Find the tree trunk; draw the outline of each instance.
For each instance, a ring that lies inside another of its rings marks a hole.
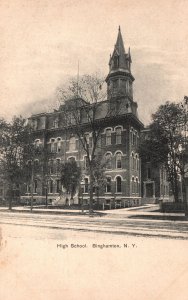
[[[93,187],[94,181],[93,170],[91,166],[90,171],[90,194],[89,209],[89,214],[92,214],[93,212]]]
[[[12,193],[10,193],[9,199],[8,203],[9,201],[9,210],[12,210]]]
[[[184,212],[186,217],[188,217],[188,205],[186,197],[186,188],[184,175],[182,175],[182,192],[184,207]]]
[[[33,166],[34,168],[33,163],[32,161],[31,172],[31,204],[30,209],[32,213],[33,207],[33,187],[34,173]]]

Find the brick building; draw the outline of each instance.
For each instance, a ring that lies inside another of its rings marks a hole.
[[[106,181],[106,186],[101,189],[99,195],[99,200],[101,204],[111,206],[120,206],[139,205],[141,202],[141,164],[137,150],[141,131],[144,127],[138,117],[137,110],[137,104],[133,98],[133,86],[134,78],[131,72],[131,58],[130,49],[126,54],[120,28],[119,29],[117,39],[113,53],[110,57],[109,66],[109,72],[106,78],[108,98],[98,104],[97,116],[96,120],[102,129],[100,139],[100,152],[102,156],[108,158],[108,164],[105,171]],[[32,115],[30,119],[34,129],[34,138],[36,146],[45,149],[47,166],[46,168],[41,168],[41,157],[35,158],[34,165],[34,200],[38,203],[44,202],[45,196],[48,193],[48,202],[58,198],[59,194],[62,189],[60,179],[60,166],[62,162],[73,158],[81,166],[83,174],[83,179],[81,184],[82,190],[82,197],[86,204],[89,197],[89,178],[86,171],[86,155],[83,149],[70,121],[70,127],[64,124],[66,104],[60,106],[58,110],[50,113],[43,113]],[[79,98],[71,100],[73,105],[77,107],[80,113],[84,104],[84,99]],[[89,125],[82,114],[82,121],[88,134],[89,145],[92,149],[92,138],[89,129]],[[22,192],[22,198],[30,198],[30,188],[28,185]],[[105,116],[108,109],[117,110],[118,106],[118,113],[109,115],[107,119]],[[79,201],[77,196],[74,201]]]

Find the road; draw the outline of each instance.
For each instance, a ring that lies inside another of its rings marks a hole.
[[[7,300],[28,300],[32,299],[39,300],[81,300],[96,300],[100,299],[117,300],[121,299],[132,300],[187,300],[188,260],[187,252],[188,248],[188,241],[181,239],[171,239],[155,237],[149,238],[145,236],[135,236],[124,234],[97,232],[96,230],[86,231],[76,229],[85,219],[85,227],[99,226],[111,229],[112,225],[124,226],[120,220],[91,220],[87,218],[72,218],[56,216],[39,216],[33,216],[29,215],[25,216],[12,214],[8,216],[1,213],[0,284],[0,299]],[[75,230],[70,230],[70,225],[74,220]],[[1,224],[6,221],[18,224]],[[65,225],[69,227],[69,230],[65,229]],[[60,225],[64,227],[62,231]]]
[[[0,224],[10,224],[55,229],[80,231],[91,232],[110,233],[123,235],[127,235],[149,237],[159,237],[177,239],[188,239],[188,222],[186,221],[153,220],[150,219],[134,218],[134,216],[137,216],[137,212],[132,212],[131,218],[121,215],[109,215],[101,217],[97,216],[92,217],[92,218],[87,215],[72,215],[74,216],[66,215],[42,214],[20,213],[0,212]]]

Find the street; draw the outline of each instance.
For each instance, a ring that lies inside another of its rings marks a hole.
[[[41,300],[45,299],[56,300],[64,299],[68,300],[87,299],[95,300],[100,299],[117,300],[121,299],[134,300],[144,299],[149,300],[187,300],[188,258],[187,253],[188,247],[187,234],[187,225],[185,221],[180,229],[180,221],[170,227],[169,222],[158,222],[157,236],[153,235],[157,222],[150,222],[106,217],[106,218],[82,216],[69,216],[10,213],[1,213],[1,220],[0,283],[0,299],[10,300],[15,299],[23,300],[30,299]],[[161,236],[162,232],[169,236],[169,230],[180,235],[178,239]],[[146,232],[142,236],[141,231]],[[151,233],[149,238],[147,232]]]
[[[100,216],[89,217],[88,215],[74,214],[70,215],[62,214],[48,214],[24,212],[21,213],[4,211],[0,216],[0,224],[7,224],[24,225],[36,227],[49,228],[65,230],[72,230],[90,232],[113,233],[117,234],[150,237],[178,238],[179,239],[188,239],[188,221],[176,221],[145,218],[142,218],[144,213],[143,211],[119,209],[115,211],[108,211],[108,214]],[[158,213],[149,212],[144,214],[147,216],[154,216]],[[158,215],[162,216],[159,212]]]

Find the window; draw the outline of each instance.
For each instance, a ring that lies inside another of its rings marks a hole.
[[[58,180],[56,180],[56,193],[59,193],[60,191],[61,182],[58,178]]]
[[[69,161],[71,162],[76,161],[75,157],[69,157],[68,160]]]
[[[75,151],[76,149],[76,141],[75,137],[71,137],[69,141],[69,151]]]
[[[58,174],[61,170],[61,160],[60,159],[56,159],[56,171]]]
[[[120,176],[116,177],[116,191],[117,193],[121,193],[122,191],[122,181]]]
[[[37,130],[38,128],[38,122],[39,124],[38,119],[34,119],[32,122],[33,130]]]
[[[89,133],[86,133],[85,136],[85,143],[89,146],[87,147],[92,148],[92,136],[91,138]]]
[[[31,188],[30,184],[27,184],[27,188],[25,189],[27,189],[27,193],[31,193]]]
[[[138,178],[136,178],[136,193],[139,194],[139,185]]]
[[[112,161],[111,160],[112,158],[110,153],[108,153],[105,155],[106,167],[108,169],[112,169]]]
[[[35,140],[34,144],[35,148],[39,148],[40,146],[40,139],[36,139],[38,140]]]
[[[106,145],[111,145],[111,129],[106,129]]]
[[[75,124],[76,118],[76,113],[74,114],[73,110],[71,113],[70,111],[68,115],[67,116],[67,123],[68,125]]]
[[[57,152],[57,144],[55,143],[55,139],[51,139],[51,152],[53,153]]]
[[[129,81],[127,79],[126,84],[126,92],[128,95],[129,91]]]
[[[37,180],[34,180],[34,193],[37,193]]]
[[[39,162],[40,161],[36,160],[34,162],[34,170],[36,173],[39,172]]]
[[[135,157],[136,170],[138,171],[139,169],[139,161],[137,153]]]
[[[87,170],[88,168],[88,160],[87,156],[84,156],[84,169]]]
[[[121,130],[122,132],[121,127],[117,127],[119,128],[116,128],[116,144],[121,144]]]
[[[106,193],[111,193],[111,177],[107,177],[106,180]]]
[[[132,178],[132,194],[136,193],[135,192],[135,188],[134,175]]]
[[[58,153],[61,152],[61,138],[57,138],[57,151]]]
[[[118,152],[116,155],[116,167],[117,169],[121,169],[122,167],[122,156],[121,152]]]
[[[59,126],[59,118],[57,116],[53,121],[53,126],[54,128],[58,128]]]
[[[48,165],[49,173],[52,174],[53,174],[54,170],[53,160],[49,160]]]
[[[88,178],[85,178],[84,181],[84,192],[87,193],[89,192],[89,185]]]
[[[147,179],[151,179],[151,168],[149,167],[147,167]]]
[[[134,169],[134,153],[132,153],[131,157],[131,161],[132,169]]]
[[[118,68],[119,66],[119,57],[120,56],[116,55],[114,57],[114,68]]]
[[[49,193],[53,193],[53,181],[51,179],[49,182]]]

